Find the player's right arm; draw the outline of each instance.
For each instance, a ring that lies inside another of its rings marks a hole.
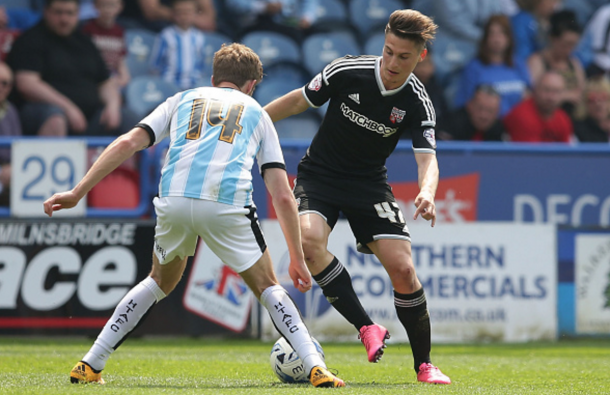
[[[289,274],[293,281],[295,287],[302,292],[308,291],[311,287],[312,283],[310,274],[305,263],[304,256],[301,244],[301,235],[297,207],[295,199],[289,184],[285,169],[279,168],[269,168],[264,171],[264,180],[272,199],[272,203],[274,207],[281,227],[287,243],[290,256],[290,261]]]
[[[93,187],[114,170],[122,163],[137,152],[148,147],[151,143],[151,138],[149,132],[140,127],[136,127],[129,132],[119,137],[107,147],[82,179],[72,190],[55,194],[43,203],[44,211],[50,218],[55,211],[74,207]]]
[[[270,116],[273,122],[276,122],[293,115],[299,114],[309,108],[309,104],[303,95],[302,88],[298,88],[275,100],[265,106],[264,108]]]

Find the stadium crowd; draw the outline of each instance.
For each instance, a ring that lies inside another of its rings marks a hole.
[[[425,61],[420,63],[414,72],[427,89],[438,117],[437,139],[446,140],[550,142],[610,142],[610,1],[598,0],[253,0],[3,0],[0,6],[0,136],[36,135],[45,136],[114,136],[125,132],[168,96],[180,90],[210,84],[211,58],[223,43],[242,42],[257,51],[265,67],[265,79],[253,96],[263,105],[297,87],[305,85],[328,62],[343,55],[380,54],[383,42],[383,28],[392,10],[411,7],[433,17],[440,29]],[[294,121],[276,125],[281,139],[313,137],[324,113],[324,108],[305,112]],[[8,152],[0,153],[0,204],[3,204],[10,177]]]

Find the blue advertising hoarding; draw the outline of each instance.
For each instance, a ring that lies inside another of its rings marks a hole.
[[[590,144],[569,145],[563,144],[547,144],[541,145],[506,143],[477,143],[439,142],[437,153],[441,177],[436,199],[440,222],[497,221],[537,222],[576,226],[610,226],[610,145]],[[402,141],[387,161],[388,177],[399,203],[403,203],[407,218],[417,191],[417,168],[409,141]],[[305,152],[307,145],[302,143],[284,144],[284,152],[288,173],[294,177],[298,163]],[[263,183],[260,177],[255,177],[255,202],[258,202],[260,217],[274,218],[273,210],[268,210]]]

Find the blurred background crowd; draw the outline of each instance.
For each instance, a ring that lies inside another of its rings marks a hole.
[[[610,0],[200,0],[0,0],[0,136],[38,135],[43,136],[115,136],[128,130],[170,94],[197,86],[209,86],[213,54],[225,42],[240,41],[256,50],[265,66],[265,78],[255,92],[255,98],[263,105],[297,87],[303,86],[329,62],[346,54],[381,55],[385,23],[394,9],[413,8],[433,17],[440,30],[425,59],[415,70],[436,107],[438,140],[542,142],[610,142]],[[276,124],[281,139],[311,139],[326,109],[321,107]],[[0,149],[0,185],[8,186],[10,151]]]

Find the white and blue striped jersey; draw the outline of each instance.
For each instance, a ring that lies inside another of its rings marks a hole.
[[[268,168],[285,168],[283,156],[276,131],[269,116],[253,98],[237,90],[229,88],[201,87],[176,94],[160,105],[137,125],[147,130],[156,144],[166,137],[170,137],[170,144],[161,173],[159,188],[159,197],[177,196],[208,200],[244,207],[252,204],[252,177],[251,170],[256,157],[261,174]]]
[[[159,72],[163,79],[174,84],[182,89],[189,89],[200,85],[203,75],[205,55],[204,44],[205,46],[205,34],[200,30],[193,28],[187,30],[183,30],[175,26],[171,26],[164,29],[157,38],[151,56],[151,66]]]

